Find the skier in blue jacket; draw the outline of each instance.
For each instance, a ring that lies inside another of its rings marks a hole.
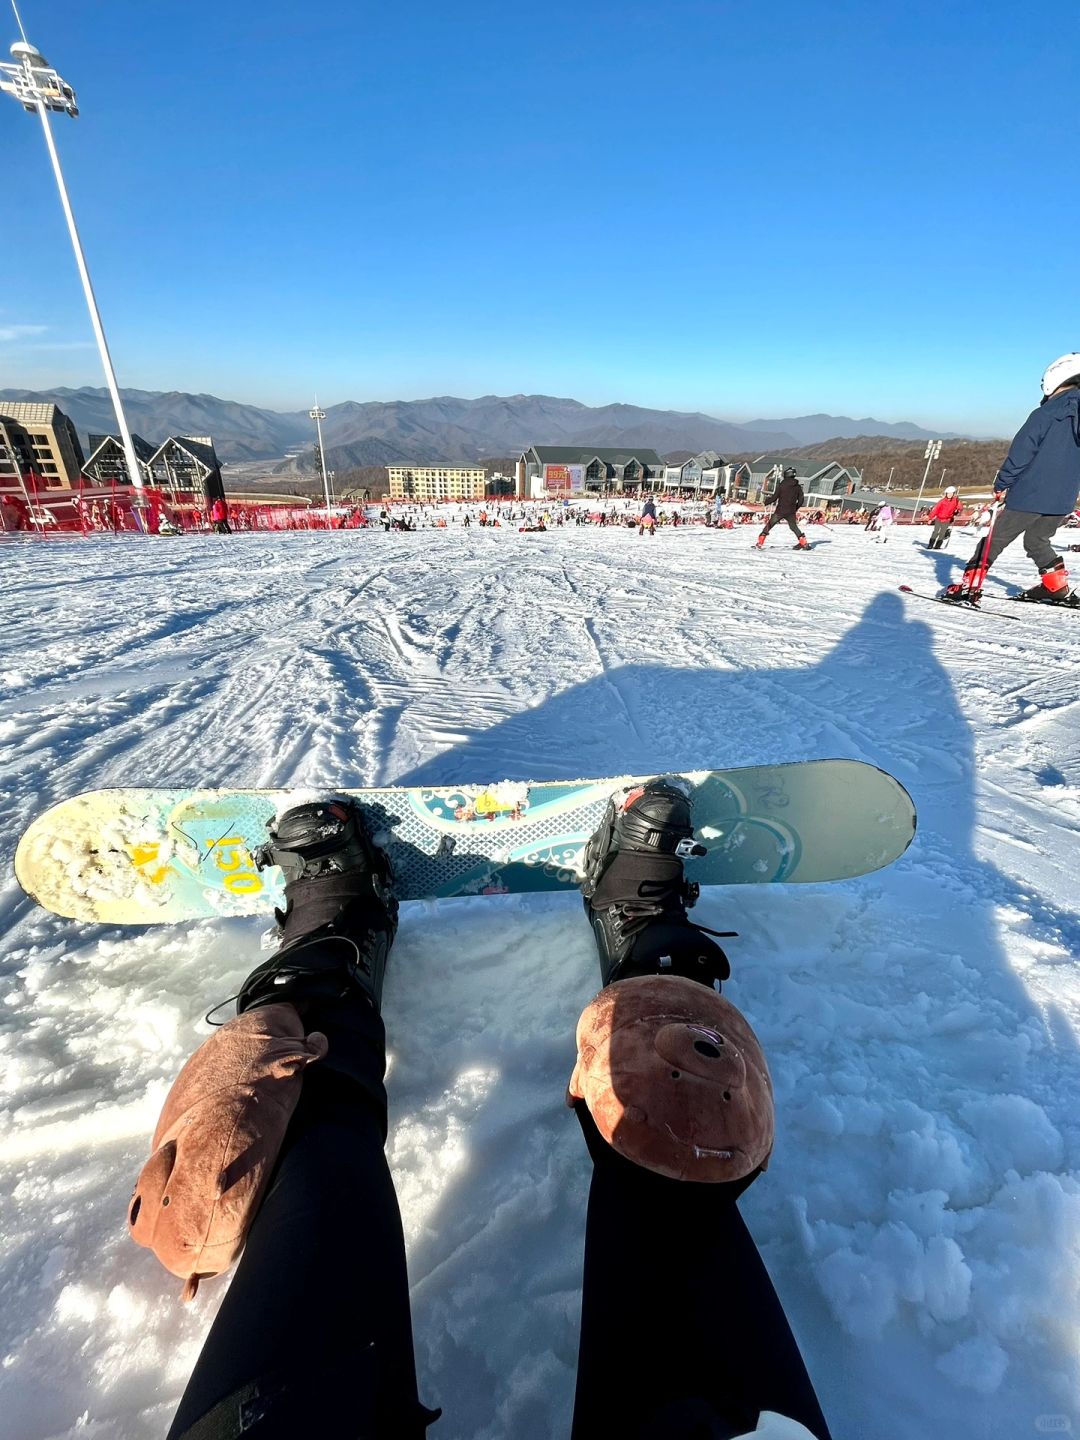
[[[1049,366],[1042,377],[1043,400],[1018,431],[995,481],[995,499],[1003,503],[994,523],[988,550],[984,539],[969,562],[960,584],[949,585],[941,598],[951,602],[977,598],[985,572],[1007,546],[1022,535],[1026,552],[1040,570],[1041,582],[1013,598],[1044,603],[1080,605],[1080,597],[1070,589],[1064,561],[1049,541],[1076,504],[1080,487],[1080,353],[1073,352],[1060,357]]]

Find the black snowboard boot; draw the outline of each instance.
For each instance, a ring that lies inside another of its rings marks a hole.
[[[379,1011],[386,961],[397,927],[398,903],[392,891],[392,868],[386,854],[372,842],[362,810],[348,799],[302,804],[269,822],[270,841],[254,854],[259,869],[277,865],[284,871],[286,909],[277,913],[283,946],[247,978],[237,999],[238,1014],[262,1004],[289,1000],[301,1012],[320,1002],[360,995]]]
[[[582,894],[598,948],[603,985],[629,977],[670,974],[693,979],[715,988],[731,973],[726,955],[703,928],[689,921],[686,911],[697,901],[699,887],[683,878],[683,857],[704,854],[705,848],[694,842],[690,800],[675,784],[656,779],[611,800],[599,827],[586,845]]]

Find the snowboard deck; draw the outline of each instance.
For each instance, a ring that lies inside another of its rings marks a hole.
[[[395,890],[401,900],[564,890],[578,886],[585,843],[598,825],[609,796],[648,777],[621,777],[575,781],[353,790],[104,789],[75,796],[52,807],[30,825],[16,848],[15,872],[24,891],[49,911],[74,919],[114,924],[167,924],[205,917],[268,913],[284,899],[280,869],[257,870],[251,853],[267,839],[267,823],[276,812],[330,793],[352,797],[365,809],[376,841],[388,851],[395,870]],[[905,851],[915,831],[915,807],[901,783],[872,765],[848,760],[821,760],[668,776],[683,782],[692,795],[695,832],[709,853],[686,861],[686,877],[701,884],[813,883],[855,877],[888,865]]]

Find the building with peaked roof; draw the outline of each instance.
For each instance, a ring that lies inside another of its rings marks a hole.
[[[174,436],[166,440],[154,453],[148,463],[154,484],[172,491],[200,491],[209,500],[225,497],[220,465],[211,436]]]
[[[72,488],[77,486],[83,461],[83,453],[73,421],[53,403],[0,401],[0,488],[20,490],[27,479],[35,489]]]
[[[131,483],[123,446],[119,436],[90,433],[88,437],[91,454],[83,466],[83,473],[94,485],[127,485]],[[132,433],[132,444],[145,484],[153,484],[149,463],[155,448],[138,434]]]
[[[516,468],[516,487],[519,498],[544,499],[560,494],[617,493],[640,489],[650,481],[663,479],[665,465],[655,450],[646,448],[543,445],[530,447],[519,458]]]
[[[772,498],[785,468],[794,468],[804,491],[808,508],[825,508],[862,487],[862,472],[858,467],[842,465],[836,461],[822,462],[804,457],[773,454],[762,456],[753,461],[736,466],[729,492],[732,498],[768,503]]]
[[[220,465],[210,436],[171,437],[156,448],[141,436],[132,434],[133,447],[146,485],[173,491],[200,492],[209,500],[224,496]],[[102,485],[126,485],[130,483],[123,447],[117,435],[90,434],[89,439],[92,452],[82,471],[92,483]]]
[[[687,498],[695,498],[703,494],[714,496],[722,486],[727,463],[719,453],[713,450],[706,450],[679,465],[666,465],[663,474],[663,488],[680,492]]]

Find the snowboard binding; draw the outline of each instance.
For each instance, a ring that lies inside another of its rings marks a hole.
[[[253,852],[253,858],[259,871],[274,865],[283,871],[286,884],[327,874],[347,871],[369,863],[382,852],[376,850],[366,832],[362,812],[350,800],[334,800],[301,804],[268,823],[270,840]]]
[[[377,1009],[380,1004],[386,960],[397,928],[398,902],[393,892],[393,869],[387,854],[372,840],[362,809],[349,799],[335,799],[298,805],[268,823],[270,840],[253,853],[258,869],[277,866],[284,872],[286,908],[275,912],[283,947],[248,977],[238,997],[238,1014],[257,1005],[280,1000],[322,999],[345,995],[358,986]]]
[[[585,850],[582,896],[598,948],[603,985],[628,977],[655,974],[678,974],[714,987],[731,973],[727,957],[708,935],[717,934],[691,922],[685,913],[698,901],[699,885],[684,878],[683,859],[706,854],[706,848],[694,840],[690,801],[684,791],[670,781],[654,780],[612,798]]]

